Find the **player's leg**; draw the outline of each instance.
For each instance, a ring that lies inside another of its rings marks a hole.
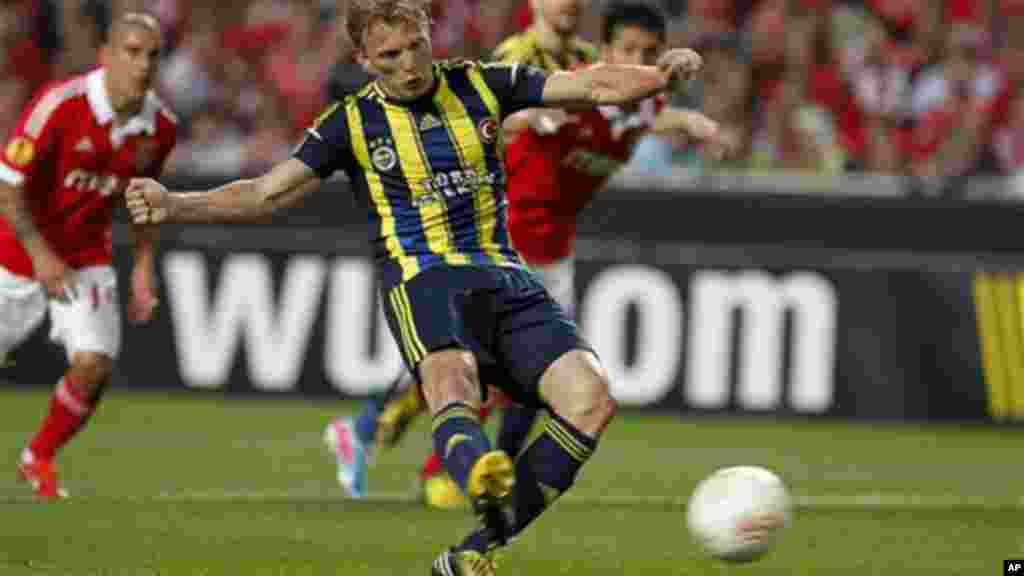
[[[515,536],[533,521],[573,484],[580,469],[596,448],[600,435],[614,414],[615,404],[610,395],[607,377],[597,358],[578,334],[576,327],[542,289],[531,289],[529,278],[516,280],[523,285],[520,297],[512,301],[523,310],[502,327],[506,337],[503,346],[507,367],[514,381],[527,398],[531,396],[551,410],[551,416],[544,430],[518,457],[515,464],[515,509],[510,533]],[[465,539],[459,549],[487,550],[501,544],[484,530],[478,530]]]
[[[419,367],[425,400],[432,415],[434,451],[439,455],[448,473],[481,512],[500,506],[511,489],[512,479],[511,460],[505,453],[491,450],[490,442],[482,428],[479,411],[482,402],[477,361],[471,352],[461,349],[449,349],[431,353],[424,358]]]
[[[574,318],[575,302],[575,270],[573,254],[554,262],[534,265],[533,270],[549,294],[562,309],[569,318]],[[522,451],[541,409],[535,405],[511,403],[504,411],[496,442],[498,448],[515,457]]]
[[[110,381],[121,342],[121,327],[115,270],[108,266],[80,269],[78,279],[78,298],[68,303],[50,302],[50,311],[52,326],[51,337],[66,348],[70,366],[58,383],[51,399],[48,412],[36,434],[23,454],[23,470],[53,469],[53,462],[58,452],[62,448],[84,428],[94,413]],[[57,492],[49,495],[61,495],[53,473],[52,483]]]
[[[339,417],[329,423],[324,435],[325,442],[330,453],[335,457],[337,466],[337,479],[350,497],[359,498],[365,496],[368,485],[368,462],[376,443],[378,443],[381,415],[387,411],[411,390],[418,398],[419,394],[414,378],[405,370],[386,390],[375,394],[365,403],[362,412],[354,419],[347,417]],[[391,435],[390,442],[397,442],[408,422],[400,423],[402,429],[394,433],[389,429],[385,433]],[[416,415],[409,416],[409,422]],[[400,419],[391,417],[397,423]]]
[[[458,508],[464,506],[466,502],[458,486],[445,471],[443,463],[438,453],[434,451],[424,460],[419,473],[419,479],[423,501],[428,507],[445,509]],[[506,395],[498,389],[493,387],[489,389],[488,399],[480,408],[480,422],[485,424],[492,412],[499,408],[507,408],[510,404]]]
[[[432,417],[433,445],[450,476],[468,496],[478,511],[489,514],[502,505],[511,488],[512,476],[511,460],[503,453],[492,451],[490,443],[481,426],[479,411],[483,398],[479,373],[478,356],[489,359],[493,357],[486,340],[494,331],[495,323],[492,300],[496,279],[484,269],[467,268],[437,268],[424,271],[414,278],[389,290],[385,299],[385,312],[389,326],[407,364],[418,378],[425,403]]]
[[[392,447],[399,442],[412,422],[427,409],[422,394],[411,373],[406,372],[402,377],[397,385],[388,396],[376,420],[376,430],[372,438],[364,441],[375,442],[382,447]],[[361,418],[362,427],[368,430],[371,425],[367,418]]]
[[[467,267],[429,269],[389,291],[385,310],[389,325],[408,366],[416,372],[431,417],[433,445],[448,473],[467,497],[487,531],[504,543],[509,523],[510,499],[514,483],[514,468],[508,454],[492,449],[480,423],[479,410],[485,395],[480,383],[481,365],[494,366],[496,354],[494,347],[497,323],[494,298],[499,286],[499,277],[491,269]],[[432,567],[432,574],[467,576],[492,573],[484,569],[490,562],[479,551],[445,551]]]
[[[0,268],[0,355],[6,360],[16,348],[26,340],[41,324],[45,317],[47,306],[47,298],[40,285],[32,279],[18,276],[11,273],[4,268]],[[55,468],[48,462],[33,461],[26,448],[18,463],[18,476],[30,484],[37,495],[46,498],[57,498],[64,495],[59,487]],[[51,399],[51,407],[55,402]]]
[[[552,412],[544,430],[515,461],[515,508],[509,536],[516,536],[539,516],[572,486],[580,469],[596,449],[600,435],[615,414],[615,404],[608,391],[607,377],[596,356],[588,350],[574,350],[563,355],[544,373],[539,386],[541,396]],[[460,548],[484,551],[499,545],[485,530],[477,530],[464,540]]]

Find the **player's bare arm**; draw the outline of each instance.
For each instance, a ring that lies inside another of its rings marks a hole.
[[[238,180],[206,192],[168,192],[164,186],[152,179],[136,179],[131,181],[126,191],[127,203],[135,224],[158,224],[164,222],[182,222],[205,223],[258,220],[280,209],[295,204],[319,186],[320,180],[314,171],[300,160],[291,158],[280,163],[259,178]]]
[[[639,101],[666,90],[676,83],[689,81],[702,67],[702,59],[695,51],[687,49],[676,49],[664,53],[656,66],[603,64],[572,72],[554,72],[546,81],[542,98],[545,105],[564,108],[587,108],[599,105],[621,105]]]
[[[653,133],[664,136],[681,135],[692,141],[704,143],[707,151],[711,158],[717,161],[735,154],[738,148],[739,143],[726,132],[721,130],[717,122],[698,111],[684,108],[666,107],[659,113],[650,129]]]
[[[74,297],[74,273],[55,252],[42,235],[37,227],[29,210],[26,206],[22,189],[5,183],[0,183],[0,215],[8,221],[14,230],[16,237],[25,249],[32,261],[35,276],[45,287],[47,292],[51,297],[63,300]]]
[[[158,226],[133,224],[131,229],[134,248],[134,263],[131,275],[131,298],[128,303],[127,312],[129,321],[136,324],[148,322],[152,317],[154,310],[159,303],[156,286],[155,273],[155,259],[156,246],[159,236]]]

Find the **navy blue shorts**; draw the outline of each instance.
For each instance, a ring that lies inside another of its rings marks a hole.
[[[540,378],[548,367],[566,352],[579,349],[593,351],[580,335],[576,325],[550,296],[534,274],[522,268],[471,266],[437,266],[423,271],[408,281],[386,290],[382,296],[388,324],[407,366],[419,381],[418,365],[429,353],[450,348],[464,349],[473,353],[477,359],[483,392],[486,397],[486,385],[493,385],[506,392],[513,401],[529,405],[542,405],[538,392]]]

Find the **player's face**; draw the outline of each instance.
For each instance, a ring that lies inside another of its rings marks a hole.
[[[408,19],[400,19],[392,21],[378,19],[371,21],[366,34],[364,55],[367,67],[378,76],[379,81],[388,95],[399,100],[412,100],[425,94],[434,86],[432,48],[426,24]]]
[[[546,23],[557,33],[563,35],[573,35],[578,31],[583,10],[584,0],[539,0],[541,15]]]
[[[613,33],[610,42],[603,47],[602,59],[607,63],[621,65],[654,65],[663,48],[661,39],[657,33],[637,26],[623,26]]]
[[[161,38],[158,33],[140,26],[129,26],[115,32],[105,53],[104,62],[109,78],[108,80],[115,106],[122,104],[128,105],[141,102],[151,85],[157,69],[160,53]]]

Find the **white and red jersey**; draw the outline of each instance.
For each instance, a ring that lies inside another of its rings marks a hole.
[[[147,95],[142,111],[123,126],[114,126],[114,112],[105,84],[105,71],[100,68],[43,88],[24,111],[0,158],[0,182],[22,188],[25,201],[40,232],[57,254],[72,268],[109,264],[112,256],[111,234],[113,209],[131,177],[158,177],[176,139],[176,119],[152,92]],[[9,223],[0,218],[0,265],[18,275],[29,277],[33,275],[31,262]]]
[[[642,103],[636,111],[627,114],[617,107],[604,107],[575,114],[553,134],[542,135],[526,130],[509,143],[506,152],[506,168],[508,176],[509,229],[514,247],[530,264],[547,264],[569,256],[573,252],[577,214],[588,205],[596,191],[630,159],[637,130],[649,127],[661,106],[660,100],[651,99]]]

